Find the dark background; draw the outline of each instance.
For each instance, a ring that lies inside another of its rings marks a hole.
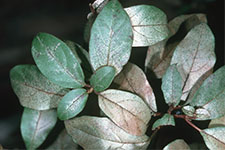
[[[23,108],[19,103],[19,101],[13,92],[10,83],[9,72],[12,67],[18,64],[34,64],[33,60],[31,56],[30,48],[33,37],[39,32],[46,32],[52,34],[61,39],[68,39],[76,42],[84,46],[83,33],[84,26],[87,20],[86,17],[89,12],[89,8],[88,4],[94,1],[82,0],[21,0],[0,0],[0,94],[1,98],[0,103],[0,143],[5,148],[9,149],[20,148],[25,148],[19,130],[20,121]],[[126,7],[138,4],[151,4],[163,10],[167,15],[169,20],[181,14],[196,13],[207,13],[208,23],[214,34],[216,39],[216,48],[217,62],[214,69],[216,69],[225,64],[224,63],[224,0],[119,0],[125,8]],[[143,68],[146,51],[146,48],[140,48],[139,52],[132,52],[132,56],[131,60]]]

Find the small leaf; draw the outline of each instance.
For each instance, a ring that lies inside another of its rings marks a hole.
[[[98,99],[99,105],[101,109],[107,116],[113,120],[113,122],[130,134],[137,135],[139,136],[144,134],[147,128],[147,125],[151,117],[151,112],[149,108],[140,97],[134,94],[128,92],[117,90],[109,89],[99,94]]]
[[[32,54],[35,61],[35,62],[40,70],[48,79],[54,83],[66,88],[77,88],[82,87],[85,85],[84,81],[84,77],[82,69],[78,61],[68,46],[63,42],[57,38],[52,35],[45,33],[39,33],[34,39],[32,43]]]
[[[97,149],[101,150],[112,149],[120,149],[131,150],[142,149],[146,149],[150,141],[148,137],[145,135],[141,136],[137,136],[131,135],[126,132],[117,126],[111,121],[107,118],[99,118],[95,117],[83,116],[84,117],[80,117],[65,121],[65,124],[67,132],[71,135],[73,139],[77,141],[77,143],[85,149]]]
[[[69,90],[63,88],[51,82],[44,76],[41,73],[35,65],[18,65],[13,68],[10,72],[10,77],[12,86],[14,91],[18,97],[20,102],[22,106],[38,110],[44,110],[48,109],[55,108],[57,107],[58,103],[62,98]]]
[[[186,105],[188,106],[184,106],[182,109],[183,112],[187,115],[193,117],[195,113],[195,108],[192,106]]]
[[[57,110],[58,115],[59,119],[64,120],[70,119],[70,118],[74,117],[81,112],[84,108],[88,98],[88,95],[85,89],[79,88],[80,89],[75,89],[66,94],[63,98],[59,103]]]
[[[171,62],[171,64],[176,64],[184,69],[185,77],[183,91],[182,100],[186,100],[186,98],[188,94],[193,86],[197,81],[197,80],[214,66],[216,60],[214,50],[215,44],[214,37],[210,29],[207,24],[203,23],[201,23],[193,28],[179,44],[176,48],[173,55]]]
[[[165,114],[163,117],[155,121],[155,122],[152,127],[152,130],[154,130],[159,127],[162,126],[167,126],[172,125],[170,126],[175,126],[175,121],[173,116],[169,114]]]
[[[182,139],[178,139],[174,141],[173,141],[163,148],[163,150],[190,150],[190,148],[186,142]]]
[[[78,150],[78,145],[76,144],[75,143],[72,138],[67,132],[65,129],[59,134],[59,135],[52,145],[47,148],[47,150]]]
[[[176,65],[171,65],[167,70],[162,79],[162,84],[161,88],[163,92],[164,97],[167,104],[171,105],[176,106],[179,104],[181,96],[182,96],[182,78],[180,74],[177,69]]]
[[[117,74],[121,71],[123,66],[127,63],[130,56],[131,52],[133,37],[132,29],[129,17],[123,9],[121,5],[118,1],[119,0],[111,0],[111,1],[107,3],[103,9],[97,17],[92,27],[90,40],[89,47],[90,58],[92,67],[96,70],[100,67],[105,66],[112,66],[116,68],[116,74]]]
[[[21,133],[27,149],[29,150],[38,148],[45,140],[47,137],[50,131],[52,130],[56,123],[57,119],[57,114],[55,110],[54,109],[50,110],[48,110],[40,111],[27,108],[24,108],[24,110],[21,121]]]
[[[103,67],[102,67],[96,70],[96,72],[91,76],[90,83],[93,88],[96,92],[101,92],[108,88],[112,82],[115,76],[115,71],[114,67],[109,66],[105,66]]]
[[[225,110],[224,112],[225,104],[225,82],[224,78],[225,74],[225,66],[223,66],[205,80],[194,96],[192,102],[191,100],[190,105],[199,107],[205,109],[209,112],[210,116],[210,117],[204,119],[213,119],[224,116],[225,114]]]
[[[157,112],[157,109],[155,97],[152,89],[144,73],[137,65],[131,63],[127,63],[129,64],[126,64],[121,72],[115,77],[114,82],[115,83],[120,86],[118,88],[122,90],[126,90],[136,94],[143,98],[150,108],[152,111]]]
[[[225,115],[221,117],[216,119],[211,120],[208,127],[210,128],[220,126],[225,126]]]
[[[133,44],[134,47],[139,46],[147,46],[152,45],[158,42],[163,40],[168,37],[169,31],[167,25],[167,18],[164,12],[163,12],[159,9],[153,6],[147,5],[139,5],[137,6],[133,6],[125,9],[129,16],[130,17],[134,35],[134,39]]]
[[[210,128],[202,130],[202,132],[200,132],[204,140],[207,147],[211,150],[224,150],[225,148],[225,135],[224,137],[225,131],[225,127],[217,127],[213,128]]]

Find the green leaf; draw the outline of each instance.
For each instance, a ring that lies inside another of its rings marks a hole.
[[[113,149],[120,149],[131,150],[142,149],[146,149],[150,141],[148,137],[146,135],[140,136],[136,136],[129,134],[116,125],[111,121],[107,118],[99,118],[95,117],[83,116],[84,117],[80,117],[65,121],[65,126],[67,131],[77,143],[85,149],[96,149],[100,150]]]
[[[99,105],[102,111],[120,127],[130,134],[139,136],[144,134],[147,128],[147,125],[151,117],[151,112],[149,108],[140,97],[134,94],[128,92],[117,90],[110,89],[103,92],[99,93],[98,98]]]
[[[182,100],[186,100],[186,98],[194,84],[198,81],[199,78],[211,69],[214,65],[216,60],[214,51],[215,45],[214,37],[213,34],[207,24],[203,23],[201,23],[193,28],[178,45],[175,50],[171,61],[171,64],[177,64],[178,66],[182,66],[182,70],[183,69],[185,74],[183,91]]]
[[[60,102],[59,102],[57,110],[58,115],[59,119],[64,120],[70,119],[70,118],[74,117],[81,112],[84,108],[88,98],[88,95],[85,89],[79,88],[77,89],[75,89],[66,94]]]
[[[53,128],[55,125],[57,121],[57,114],[55,109],[40,111],[27,108],[24,108],[24,110],[21,121],[21,133],[27,149],[29,150],[38,148],[45,140],[47,137],[49,133]]]
[[[164,12],[163,12],[159,9],[153,6],[147,5],[139,5],[137,6],[133,6],[125,9],[129,16],[130,17],[134,36],[133,46],[147,46],[152,45],[167,38],[169,34],[169,30],[167,26],[167,18]]]
[[[96,70],[102,66],[112,66],[116,68],[116,74],[117,74],[121,71],[123,66],[127,63],[130,56],[133,38],[132,39],[133,36],[132,29],[129,17],[123,9],[121,5],[118,1],[119,0],[111,0],[103,9],[97,17],[93,25],[91,30],[91,34],[89,46],[89,49],[91,64],[95,71]]]
[[[44,75],[50,80],[54,83],[66,88],[77,88],[82,87],[85,85],[84,81],[84,77],[82,69],[78,61],[68,46],[63,42],[57,38],[52,35],[45,33],[39,33],[34,39],[32,43],[32,54],[35,61],[35,62],[42,73]]]
[[[190,150],[190,148],[186,142],[182,139],[179,139],[175,140],[171,142],[166,146],[162,149],[164,150]]]
[[[163,117],[155,121],[155,122],[152,127],[152,130],[154,130],[159,127],[162,126],[167,126],[172,125],[170,126],[175,126],[175,121],[173,116],[169,114],[165,114]]]
[[[211,120],[208,127],[210,128],[220,126],[225,126],[225,115],[221,117],[216,119]]]
[[[225,148],[225,127],[214,127],[216,128],[211,128],[205,129],[200,132],[204,140],[207,147],[211,150],[224,150]]]
[[[63,88],[51,82],[44,76],[41,73],[35,65],[19,65],[10,70],[10,75],[11,83],[14,91],[19,99],[20,102],[22,106],[38,110],[44,110],[48,109],[55,108],[57,107],[58,103],[62,98],[69,90]]]
[[[207,120],[207,118],[210,118],[210,112],[207,110],[203,108],[198,108],[196,109],[192,106],[186,105],[188,106],[183,107],[182,110],[187,116],[194,117],[191,119],[196,120]]]
[[[162,79],[162,84],[161,88],[163,92],[164,97],[167,104],[171,105],[176,106],[179,104],[181,96],[182,96],[182,78],[180,74],[177,69],[176,65],[171,65],[167,70]]]
[[[146,77],[144,72],[136,65],[128,62],[128,64],[126,64],[121,72],[115,77],[114,82],[115,83],[118,85],[118,89],[129,91],[138,95],[143,99],[153,112],[157,112],[157,109],[155,96],[151,87]]]
[[[93,88],[96,92],[101,92],[108,88],[112,82],[115,76],[115,71],[114,67],[108,66],[104,66],[96,70],[96,72],[91,76],[90,83]]]
[[[225,66],[223,66],[205,80],[194,96],[193,99],[190,103],[190,105],[199,107],[205,109],[209,112],[210,116],[210,117],[203,119],[214,119],[222,116],[225,115],[225,110],[224,112],[225,104],[225,79],[224,81],[225,73]]]

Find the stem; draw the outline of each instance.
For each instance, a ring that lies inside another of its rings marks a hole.
[[[187,119],[184,120],[189,124],[189,125],[195,129],[200,132],[201,132],[203,131],[192,123],[192,122]]]

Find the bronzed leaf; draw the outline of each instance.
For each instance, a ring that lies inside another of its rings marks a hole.
[[[175,126],[175,121],[173,116],[169,114],[165,114],[163,117],[155,121],[155,122],[152,127],[152,130],[154,130],[159,127],[162,126],[169,126],[167,125]]]
[[[157,112],[157,109],[155,97],[152,89],[144,73],[137,65],[130,63],[128,63],[128,64],[124,66],[123,70],[115,77],[114,82],[115,83],[120,86],[118,88],[123,90],[132,91],[130,92],[135,93],[144,99],[152,111]]]
[[[34,39],[32,43],[32,54],[35,61],[35,62],[42,73],[43,74],[51,81],[63,87],[68,88],[76,88],[81,87],[85,85],[84,81],[84,77],[82,69],[78,61],[68,46],[63,42],[57,38],[52,35],[45,33],[39,33]]]
[[[111,121],[107,118],[99,118],[95,117],[83,116],[84,117],[74,118],[75,119],[65,121],[66,130],[67,130],[74,140],[85,149],[97,149],[101,150],[112,149],[122,149],[129,150],[146,149],[150,141],[150,140],[146,135],[138,136],[131,135],[126,132],[117,126]]]
[[[69,90],[63,88],[51,82],[44,76],[41,73],[35,65],[18,65],[13,68],[10,72],[10,77],[12,86],[14,91],[18,97],[22,106],[38,110],[44,110],[48,109],[55,108],[57,107],[58,103],[62,98]]]
[[[123,129],[127,132],[134,135],[143,135],[147,129],[147,125],[151,117],[151,112],[149,108],[140,97],[134,94],[128,92],[117,90],[110,89],[103,92],[99,93],[98,99],[99,105],[101,109],[107,116],[113,120],[113,122]]]
[[[220,126],[225,126],[225,115],[221,117],[216,119],[211,120],[208,127],[210,128]]]
[[[24,110],[21,121],[21,133],[27,149],[29,150],[38,148],[45,140],[47,137],[50,131],[52,130],[56,123],[57,119],[57,115],[56,110],[52,109],[53,110],[48,110],[40,111],[27,108],[24,108]]]
[[[120,3],[116,0],[111,0],[103,9],[97,17],[93,25],[91,30],[91,34],[89,46],[89,51],[92,68],[93,67],[96,71],[99,67],[104,66],[112,66],[116,68],[116,74],[117,74],[121,71],[123,66],[127,63],[130,56],[133,38],[132,40],[132,29],[129,17],[123,9]]]
[[[163,148],[163,150],[190,150],[190,148],[187,143],[183,140],[182,139],[178,139],[173,141]]]

